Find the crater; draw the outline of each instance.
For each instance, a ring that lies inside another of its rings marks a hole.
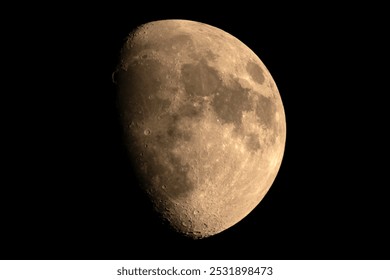
[[[263,73],[263,69],[257,64],[251,61],[250,60],[247,64],[246,69],[249,74],[255,82],[262,85],[265,79]]]
[[[217,71],[213,68],[208,66],[206,61],[203,60],[196,64],[183,64],[181,71],[182,77],[186,92],[191,96],[208,96],[214,93],[221,84],[221,80],[220,79]]]

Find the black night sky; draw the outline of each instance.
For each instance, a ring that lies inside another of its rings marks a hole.
[[[7,92],[10,102],[3,104],[11,132],[10,146],[5,146],[7,165],[0,198],[2,244],[0,250],[0,259],[388,259],[390,250],[389,231],[386,227],[389,210],[385,192],[388,184],[378,179],[385,169],[374,157],[374,151],[384,140],[368,117],[372,117],[366,77],[362,50],[366,41],[373,42],[374,35],[364,29],[366,23],[352,15],[346,21],[344,12],[338,9],[302,11],[283,16],[276,7],[249,13],[234,9],[209,13],[184,12],[155,8],[155,12],[122,6],[102,6],[85,9],[64,7],[50,9],[40,17],[15,17],[9,26],[21,28],[7,33],[12,35],[8,45],[12,67],[9,71],[11,86]],[[173,233],[157,219],[150,209],[149,202],[137,188],[124,151],[116,108],[115,87],[110,77],[118,62],[120,49],[128,33],[138,25],[154,20],[175,18],[200,21],[217,27],[237,37],[258,55],[270,71],[279,89],[286,113],[287,137],[285,154],[280,171],[271,189],[257,208],[238,224],[219,234],[203,240],[190,240]],[[377,109],[375,118],[382,119],[383,110]]]

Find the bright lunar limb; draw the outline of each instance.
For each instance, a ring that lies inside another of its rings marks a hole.
[[[225,31],[203,23],[185,20],[161,20],[142,25],[130,34],[122,49],[121,60],[115,73],[115,81],[118,87],[118,98],[128,152],[143,189],[148,193],[157,211],[177,231],[193,238],[204,238],[224,231],[244,218],[259,204],[273,183],[280,167],[284,152],[286,136],[285,114],[281,98],[273,78],[258,56],[243,43]]]

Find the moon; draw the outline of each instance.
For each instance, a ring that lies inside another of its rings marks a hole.
[[[286,125],[284,109],[280,94],[270,73],[256,54],[242,42],[225,31],[207,24],[186,20],[161,20],[147,23],[138,27],[129,34],[121,50],[119,63],[113,77],[118,89],[118,103],[127,151],[142,188],[148,194],[157,212],[177,232],[194,239],[205,238],[219,233],[238,223],[260,203],[275,180],[283,158],[286,138]]]

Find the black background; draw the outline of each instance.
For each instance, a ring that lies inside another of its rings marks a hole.
[[[6,126],[4,152],[5,166],[0,200],[2,244],[0,255],[1,259],[374,259],[389,258],[389,231],[386,227],[389,211],[387,191],[388,183],[379,179],[385,169],[384,133],[387,127],[379,122],[386,119],[379,97],[385,90],[374,87],[379,79],[377,67],[372,64],[376,59],[380,23],[367,18],[368,13],[377,19],[375,12],[351,9],[343,10],[339,7],[283,7],[229,7],[213,11],[205,9],[197,13],[189,6],[179,11],[180,7],[158,7],[151,3],[149,7],[108,6],[74,7],[25,7],[9,10],[15,15],[4,24],[9,39],[5,40],[7,69],[4,109]],[[285,107],[287,126],[286,150],[280,171],[272,187],[258,207],[239,223],[218,235],[202,240],[190,240],[173,233],[159,221],[151,211],[148,201],[134,185],[134,179],[125,156],[115,103],[115,87],[110,77],[118,62],[120,49],[128,33],[139,24],[160,19],[186,19],[200,21],[220,28],[235,36],[252,49],[263,61],[276,81]]]

